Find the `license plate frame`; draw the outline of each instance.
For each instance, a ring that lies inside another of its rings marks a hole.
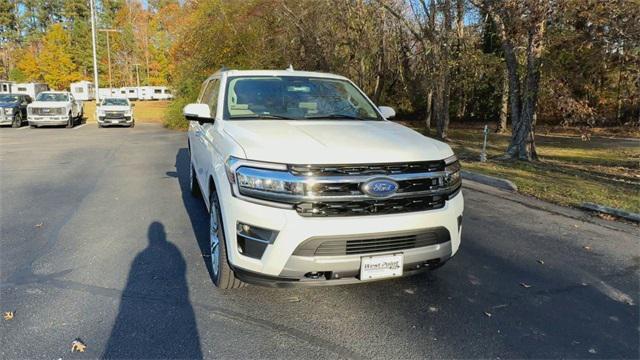
[[[387,254],[364,256],[361,257],[360,270],[360,280],[364,281],[400,277],[403,275],[404,253],[394,253],[392,254]]]

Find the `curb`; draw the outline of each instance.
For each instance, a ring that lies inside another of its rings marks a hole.
[[[635,222],[640,223],[640,214],[636,213],[628,212],[620,209],[614,208],[592,203],[582,203],[580,207],[584,209],[594,211],[611,215]]]
[[[463,178],[494,187],[509,191],[515,192],[519,191],[518,190],[517,186],[512,182],[506,179],[499,178],[468,171],[462,169],[461,173]]]

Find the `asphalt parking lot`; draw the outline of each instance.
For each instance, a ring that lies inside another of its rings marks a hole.
[[[188,158],[185,133],[166,130],[156,124],[138,124],[132,129],[98,129],[93,123],[74,128],[0,129],[0,311],[16,311],[13,321],[0,320],[0,358],[29,358],[397,358],[639,358],[639,284],[640,252],[638,226],[584,220],[578,211],[570,211],[470,183],[464,190],[466,204],[462,246],[456,258],[433,273],[391,281],[326,288],[275,289],[252,286],[224,293],[213,288],[207,268],[207,219],[204,204],[188,195]],[[85,353],[70,353],[71,342],[78,337],[88,345]]]

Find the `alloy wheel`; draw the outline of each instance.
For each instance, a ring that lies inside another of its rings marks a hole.
[[[210,212],[210,245],[211,265],[214,276],[218,277],[220,256],[218,229],[219,226],[218,221],[218,210],[212,201]]]

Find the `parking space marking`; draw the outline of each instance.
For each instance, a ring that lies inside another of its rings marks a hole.
[[[87,124],[85,123],[83,124],[82,124],[73,128],[76,130],[85,126]]]

